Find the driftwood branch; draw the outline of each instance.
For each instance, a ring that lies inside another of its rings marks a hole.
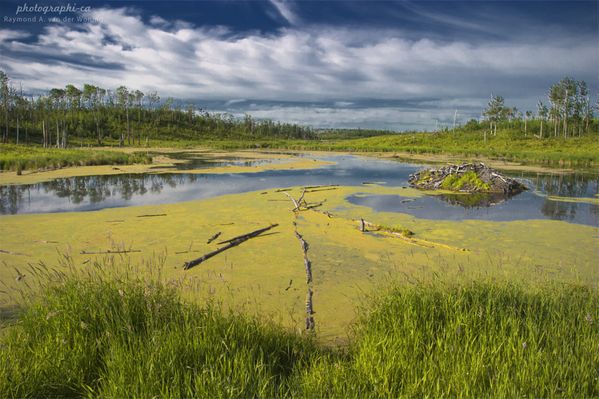
[[[187,270],[205,261],[218,254],[238,245],[267,231],[279,225],[278,224],[274,224],[267,227],[257,230],[251,232],[219,243],[220,244],[228,243],[228,244],[214,251],[208,253],[199,258],[193,260],[188,262],[185,262],[183,268]]]
[[[289,193],[285,192],[284,193],[285,195],[289,197],[292,202],[293,202],[294,206],[293,212],[298,211],[300,211],[300,207],[301,207],[303,202],[305,203],[303,200],[306,192],[305,188],[298,199],[299,200],[295,200]]]
[[[306,280],[309,285],[312,281],[312,275],[311,262],[308,257],[307,253],[309,248],[309,244],[304,240],[302,235],[295,230],[295,234],[296,236],[300,242],[303,254],[304,262],[306,273]]]
[[[306,191],[305,189],[304,189],[301,194],[298,200],[297,199],[297,204],[298,204],[294,210],[299,210],[299,208],[301,205],[305,195]]]
[[[293,203],[295,207],[293,210],[295,211],[295,210],[299,208],[299,204],[298,203],[291,195],[286,192],[284,194],[288,196]]]
[[[142,215],[138,215],[137,217],[141,218],[144,217],[154,217],[167,216],[167,214],[146,214]]]

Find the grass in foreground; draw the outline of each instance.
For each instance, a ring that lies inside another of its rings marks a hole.
[[[140,153],[129,153],[113,151],[86,149],[67,149],[45,148],[37,146],[33,146],[2,144],[0,147],[0,170],[10,170],[18,172],[22,170],[54,169],[71,166],[116,165],[121,165],[139,163],[147,163],[151,162],[151,158],[144,154]]]
[[[502,397],[546,396],[595,397],[599,394],[599,333],[597,327],[599,296],[591,287],[559,286],[537,290],[524,290],[515,286],[480,283],[463,286],[425,285],[395,288],[374,302],[367,316],[357,325],[355,338],[346,350],[320,347],[309,337],[291,334],[275,326],[237,315],[225,314],[211,303],[202,307],[181,303],[175,291],[158,283],[72,278],[57,286],[47,289],[43,297],[26,306],[16,323],[2,339],[3,350],[0,354],[0,396],[5,397],[292,397],[411,397],[429,396]]]

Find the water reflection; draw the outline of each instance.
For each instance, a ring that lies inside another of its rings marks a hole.
[[[86,204],[90,206],[104,204],[100,207],[91,207],[97,209],[114,206],[114,202],[125,203],[147,194],[155,196],[161,194],[165,188],[175,189],[179,185],[193,184],[201,177],[193,174],[167,174],[159,175],[129,174],[128,175],[106,176],[89,176],[57,179],[49,182],[31,185],[9,186],[0,186],[0,214],[12,214],[26,212],[53,212],[65,210],[90,210],[89,207],[78,207],[78,205]],[[64,209],[65,203],[67,208],[75,209]]]
[[[221,195],[290,186],[332,184],[359,186],[366,182],[380,182],[389,187],[407,186],[408,175],[423,167],[419,165],[349,156],[320,157],[338,164],[315,169],[267,171],[258,173],[213,175],[183,174],[138,174],[63,178],[40,184],[13,186],[0,186],[0,214],[86,211],[114,207],[167,203],[213,197]],[[599,226],[599,206],[586,203],[563,202],[551,200],[548,196],[577,197],[595,197],[599,192],[599,176],[595,174],[574,173],[570,174],[508,173],[512,177],[520,179],[529,187],[528,191],[504,201],[491,195],[459,195],[429,196],[410,201],[398,196],[352,196],[348,198],[350,202],[371,207],[376,210],[408,213],[421,218],[440,219],[477,219],[498,220],[553,219]]]

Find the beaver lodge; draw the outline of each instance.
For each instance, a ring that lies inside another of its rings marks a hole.
[[[526,186],[512,178],[504,176],[495,170],[486,166],[482,163],[466,163],[459,165],[450,165],[437,169],[433,168],[424,170],[411,175],[408,180],[411,186],[419,189],[428,190],[447,190],[462,193],[473,193],[488,194],[495,200],[483,205],[489,205],[508,198],[526,190]]]

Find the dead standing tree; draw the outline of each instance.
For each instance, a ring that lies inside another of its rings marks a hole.
[[[297,222],[293,222],[295,236],[299,240],[302,251],[305,266],[307,290],[305,307],[306,311],[306,330],[310,331],[314,331],[315,327],[313,304],[313,293],[312,286],[313,282],[312,271],[312,264],[308,256],[309,245],[301,234],[297,230]],[[296,200],[293,196],[286,192],[283,193],[292,201],[294,206],[293,211],[296,217],[300,211],[310,209],[311,207],[304,199],[306,188],[304,188],[299,198]]]

